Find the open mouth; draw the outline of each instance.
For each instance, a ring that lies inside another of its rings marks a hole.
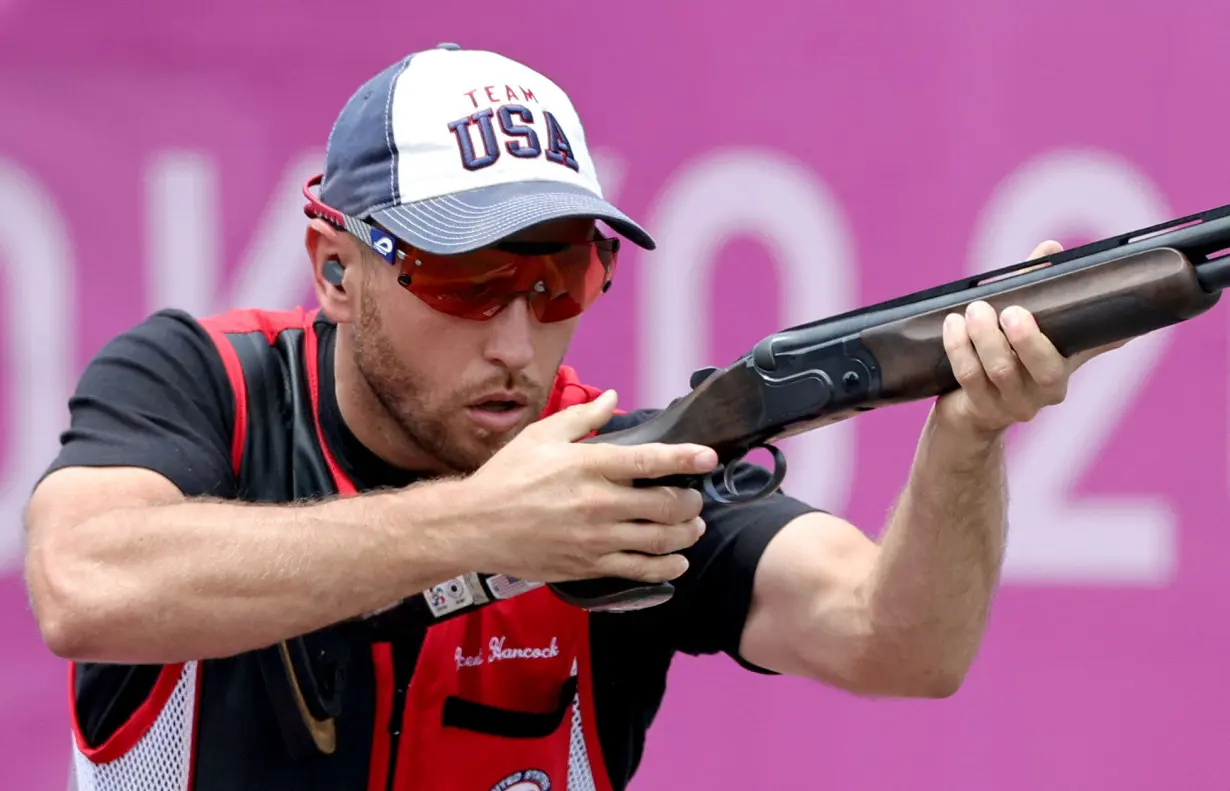
[[[485,401],[473,406],[484,411],[499,412],[508,412],[519,408],[523,405],[517,401],[509,400],[493,400],[489,401]]]
[[[515,394],[501,394],[469,404],[468,413],[473,421],[486,432],[502,433],[513,430],[525,421],[528,410],[528,404],[526,399]]]
[[[528,399],[517,392],[503,392],[501,393],[493,393],[470,404],[470,408],[492,413],[503,413],[512,412],[527,406]]]

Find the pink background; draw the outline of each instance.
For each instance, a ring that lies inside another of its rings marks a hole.
[[[5,313],[0,372],[0,789],[63,789],[69,761],[63,665],[40,644],[20,578],[20,507],[32,481],[53,454],[71,380],[106,339],[164,304],[205,311],[240,303],[279,307],[308,299],[298,185],[314,166],[337,110],[362,80],[407,52],[445,41],[501,51],[546,72],[573,94],[615,200],[661,237],[659,253],[625,257],[618,284],[587,321],[571,357],[589,380],[621,389],[625,406],[656,405],[684,390],[691,367],[727,361],[773,329],[1017,261],[1050,236],[1069,245],[1227,202],[1225,41],[1230,8],[1215,0],[1160,5],[1139,0],[855,2],[664,3],[659,0],[563,5],[217,0],[208,4],[0,0],[0,288]],[[634,789],[787,788],[1035,791],[1039,789],[1225,789],[1226,702],[1227,497],[1227,312],[1222,309],[1137,344],[1085,371],[1066,405],[1013,437],[1014,546],[984,649],[965,687],[952,700],[870,703],[796,680],[753,677],[723,658],[679,660]],[[905,476],[925,406],[896,408],[792,442],[789,489],[876,531]]]

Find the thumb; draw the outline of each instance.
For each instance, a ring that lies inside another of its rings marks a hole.
[[[618,402],[618,396],[615,390],[605,390],[600,396],[592,401],[568,407],[535,423],[538,432],[543,438],[556,439],[572,442],[584,438],[607,423],[613,415]]]

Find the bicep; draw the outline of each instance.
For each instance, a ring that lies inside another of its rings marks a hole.
[[[183,494],[169,479],[152,470],[136,467],[64,467],[51,472],[38,483],[30,497],[25,516],[27,531],[32,542],[38,542],[44,532],[55,530],[59,525],[66,529],[109,511],[124,508],[170,504],[183,500]]]
[[[752,600],[739,648],[746,661],[779,673],[814,678],[845,688],[855,687],[857,668],[869,636],[863,599],[864,585],[869,578],[878,553],[878,546],[848,521],[824,512],[801,515],[785,525],[769,542],[756,569]]]

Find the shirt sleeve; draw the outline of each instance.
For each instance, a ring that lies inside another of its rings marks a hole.
[[[70,418],[69,427],[60,435],[60,451],[44,475],[61,468],[76,466],[98,467],[129,466],[150,469],[170,479],[186,496],[234,497],[236,486],[230,460],[234,398],[222,361],[208,335],[200,325],[183,311],[163,310],[109,341],[87,364],[68,403]]]
[[[799,516],[820,510],[779,490],[768,497],[742,504],[723,504],[706,496],[702,516],[706,523],[706,533],[684,553],[690,568],[674,582],[676,594],[672,601],[661,606],[662,625],[673,641],[675,650],[691,655],[725,653],[745,668],[760,673],[772,673],[743,660],[738,651],[752,599],[754,578],[760,559],[771,540],[784,526]],[[753,491],[763,487],[772,474],[762,466],[740,461],[735,467],[732,481],[738,491]],[[641,410],[616,417],[604,431],[628,428],[653,416],[655,410]]]

